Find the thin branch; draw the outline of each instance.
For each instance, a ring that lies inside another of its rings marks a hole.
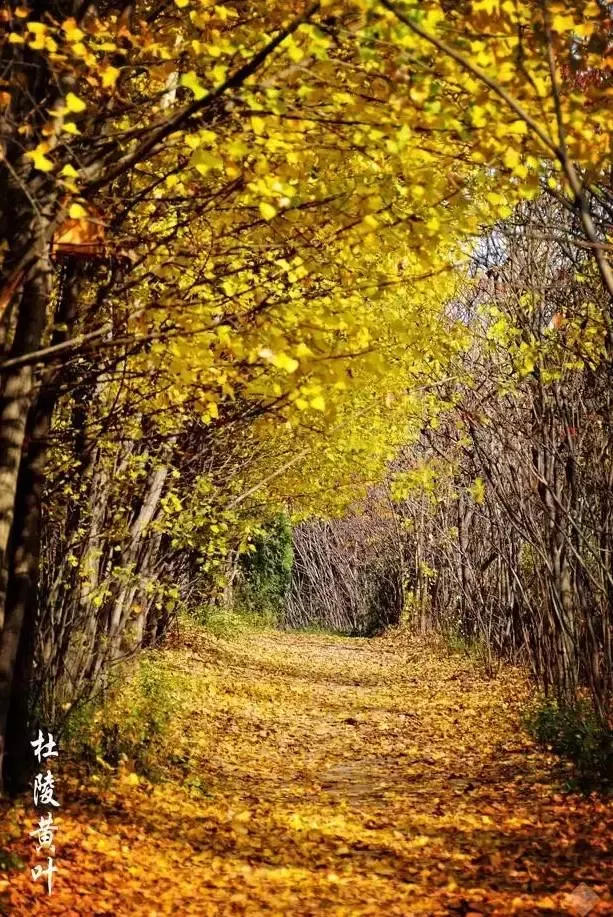
[[[86,189],[89,194],[110,183],[136,164],[147,158],[164,139],[181,128],[192,115],[207,110],[209,119],[214,116],[214,104],[230,90],[238,88],[251,76],[282,42],[292,34],[320,8],[320,1],[316,0],[299,16],[269,42],[248,62],[222,84],[201,99],[193,101],[156,128],[153,133],[133,150],[122,157],[109,169],[101,175],[104,169],[104,163],[95,163],[84,172],[90,180]]]
[[[524,121],[541,141],[546,148],[559,158],[559,149],[541,127],[507,91],[478,67],[444,41],[429,33],[399,10],[388,0],[380,0],[382,6],[392,13],[413,32],[459,63],[461,67],[471,73],[506,102],[519,118]]]

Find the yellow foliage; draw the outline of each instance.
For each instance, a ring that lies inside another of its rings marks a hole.
[[[606,913],[611,866],[601,857],[601,874],[592,878],[594,848],[606,850],[613,827],[613,816],[608,801],[560,793],[552,781],[549,756],[538,752],[518,727],[520,706],[530,690],[524,675],[513,668],[486,680],[465,656],[452,655],[425,641],[396,639],[354,640],[326,635],[246,634],[230,642],[203,636],[192,626],[182,645],[157,658],[156,667],[172,680],[176,700],[160,762],[164,778],[154,783],[131,770],[131,762],[92,775],[61,757],[55,770],[63,801],[57,817],[57,876],[52,896],[32,882],[29,869],[14,869],[0,889],[14,917],[86,913],[215,917],[219,914],[303,914],[365,917],[449,914],[533,914],[568,910],[568,896],[583,878],[602,900],[596,911]],[[5,848],[29,864],[32,858],[33,808],[23,803],[5,813]]]

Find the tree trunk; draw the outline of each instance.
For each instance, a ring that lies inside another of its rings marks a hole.
[[[2,764],[3,785],[11,794],[24,789],[30,776],[31,750],[29,746],[33,700],[31,688],[37,613],[37,591],[41,542],[41,508],[46,460],[53,413],[57,400],[57,373],[50,369],[44,379],[38,396],[29,409],[24,430],[26,442],[17,482],[7,565],[7,589],[5,603],[5,627],[2,634],[0,664],[2,673],[5,678],[0,713],[0,733],[3,737],[4,754]],[[57,323],[69,328],[73,323],[76,310],[76,293],[72,285],[66,284],[60,296],[56,318]]]

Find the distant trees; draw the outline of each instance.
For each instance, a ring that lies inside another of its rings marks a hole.
[[[409,512],[422,545],[427,545],[426,561],[438,572],[428,593],[429,613],[445,625],[485,641],[495,653],[521,654],[528,658],[541,683],[566,701],[574,701],[581,686],[588,687],[598,716],[605,722],[611,713],[613,665],[610,633],[613,622],[611,553],[613,482],[611,371],[606,316],[611,304],[585,248],[572,242],[572,216],[546,198],[517,213],[512,221],[496,230],[492,242],[496,249],[495,282],[480,272],[475,276],[466,308],[478,337],[465,363],[466,387],[451,415],[452,421],[424,434],[423,447],[428,456],[446,456],[448,497],[442,487],[434,487],[429,513],[419,521],[410,501],[401,512]]]
[[[285,625],[296,628],[314,626],[354,635],[369,635],[399,622],[404,603],[403,558],[394,516],[390,511],[384,514],[374,495],[369,502],[370,510],[338,520],[304,522],[294,530],[294,562],[290,588],[286,598]]]
[[[613,698],[613,525],[613,392],[607,323],[611,303],[589,252],[572,232],[575,216],[547,195],[519,209],[479,244],[473,274],[449,307],[472,331],[472,343],[457,364],[455,379],[441,392],[449,407],[423,426],[418,442],[408,445],[391,464],[388,487],[395,513],[395,527],[383,502],[371,503],[364,516],[333,524],[343,561],[329,575],[327,602],[310,599],[322,622],[336,622],[334,597],[343,592],[343,564],[361,581],[356,593],[360,598],[376,588],[379,574],[361,560],[368,544],[376,544],[376,562],[392,575],[401,565],[403,572],[405,617],[416,630],[434,629],[479,642],[490,656],[528,662],[541,685],[567,705],[587,691],[601,724],[609,723]],[[298,532],[297,544],[314,544],[301,562],[313,581],[324,581],[333,561],[327,534],[310,524],[308,539]],[[606,209],[600,211],[603,235],[609,222]],[[387,548],[376,537],[383,528],[387,533]],[[352,547],[349,532],[361,533]],[[345,599],[345,627],[351,602]]]

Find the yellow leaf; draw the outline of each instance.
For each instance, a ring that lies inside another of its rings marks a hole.
[[[279,368],[284,370],[290,374],[296,371],[299,365],[299,361],[283,353],[274,355],[272,363]]]
[[[227,72],[227,66],[219,64],[213,68],[212,73],[212,77],[216,84],[220,84],[224,82]]]
[[[189,5],[189,0],[175,0],[176,5],[180,8],[184,8]]]
[[[475,480],[471,486],[470,491],[473,498],[477,504],[483,504],[485,499],[485,482],[479,477],[475,479]]]
[[[62,126],[63,131],[74,135],[78,135],[81,133],[74,122],[65,122]]]
[[[73,93],[69,92],[65,99],[66,106],[70,112],[77,113],[83,112],[86,108],[86,104],[77,96]]]
[[[105,88],[114,86],[120,74],[120,70],[110,65],[103,70],[102,75],[102,84]]]
[[[62,23],[62,29],[66,35],[67,39],[72,42],[78,42],[84,37],[84,33],[78,26],[75,19],[71,17]]]
[[[505,151],[504,158],[504,165],[508,168],[514,170],[519,164],[520,160],[518,152],[515,148],[510,147]]]
[[[24,38],[16,32],[10,32],[8,38],[8,42],[11,44],[19,44],[24,43]]]
[[[87,217],[87,212],[83,206],[77,203],[73,203],[69,209],[69,217],[72,219],[82,219]]]
[[[485,126],[488,122],[489,118],[487,110],[484,107],[476,106],[471,110],[471,115],[473,126],[480,128]]]
[[[376,217],[372,214],[367,214],[362,221],[364,225],[372,229],[377,229],[379,225],[379,222]]]
[[[304,55],[303,50],[290,39],[290,40],[286,42],[286,48],[289,58],[295,63],[299,62],[303,59]]]
[[[250,120],[251,120],[251,125],[253,130],[256,135],[261,135],[265,128],[265,121],[262,117],[256,116],[252,116]]]
[[[552,29],[561,33],[563,32],[572,31],[575,26],[575,21],[573,15],[563,14],[559,14],[552,17]]]
[[[200,173],[200,174],[205,175],[210,171],[214,169],[223,169],[223,160],[217,155],[206,149],[198,148],[192,157],[191,162]]]
[[[276,208],[271,204],[267,202],[263,201],[259,205],[260,215],[266,220],[271,220],[276,216],[277,212]]]
[[[325,401],[322,395],[318,395],[310,400],[310,404],[313,409],[320,411],[325,411]]]
[[[505,125],[506,133],[511,134],[520,135],[524,135],[528,133],[528,128],[526,122],[522,120],[517,120],[509,124]]]
[[[194,71],[192,70],[181,76],[180,85],[190,90],[193,94],[196,100],[200,100],[207,94],[198,77]]]
[[[48,144],[42,143],[34,150],[26,154],[33,162],[35,168],[44,172],[50,172],[54,167],[54,163],[45,155],[48,150]]]

